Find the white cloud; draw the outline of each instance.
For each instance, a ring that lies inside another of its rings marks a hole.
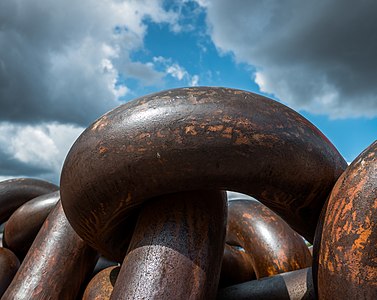
[[[200,79],[198,75],[193,75],[191,78],[190,84],[188,85],[193,86],[198,86],[199,82],[199,78]]]
[[[24,174],[20,173],[19,176],[27,175],[33,175],[29,171],[35,169],[35,175],[42,175],[47,179],[57,183],[59,178],[60,171],[65,157],[74,141],[75,141],[84,128],[71,125],[65,125],[54,123],[46,123],[38,125],[18,125],[2,122],[0,125],[0,152],[4,153],[12,162],[13,165],[21,164],[25,167],[29,168],[28,174]],[[1,174],[3,178],[8,177],[7,174]],[[0,170],[3,172],[6,170]]]
[[[16,178],[20,178],[19,177],[11,176],[0,176],[0,182],[3,181]]]
[[[245,62],[256,67],[255,79],[262,91],[272,94],[294,108],[306,110],[313,113],[326,114],[333,118],[365,116],[370,117],[377,115],[377,56],[377,48],[375,12],[377,8],[377,2],[369,0],[359,2],[335,0],[327,1],[280,1],[272,0],[262,1],[222,0],[196,1],[206,8],[208,25],[212,39],[220,52],[232,52],[237,62]]]
[[[145,63],[137,62],[133,62],[128,60],[124,62],[124,64],[122,70],[124,70],[124,73],[125,77],[135,78],[140,79],[143,85],[147,86],[150,85],[157,85],[162,84],[162,79],[165,75],[161,72],[159,72],[154,69],[154,64],[151,62]]]
[[[164,70],[165,68],[165,75],[168,75],[178,80],[179,81],[185,81],[186,84],[190,86],[197,86],[199,82],[199,78],[200,79],[198,75],[192,75],[183,67],[177,63],[176,62],[172,62],[172,58],[167,58],[160,56],[156,57],[153,57],[153,61],[156,65],[160,65]]]
[[[190,86],[197,86],[199,82],[199,76],[197,75],[192,75],[184,68],[178,64],[176,63],[175,63],[167,67],[166,72],[166,73],[180,81],[185,80],[186,83]]]
[[[210,1],[211,0],[195,0],[195,2],[199,3],[197,4],[203,7],[207,7],[209,5]]]
[[[187,74],[186,70],[177,64],[174,64],[170,66],[166,69],[166,72],[176,79],[181,80],[186,76],[187,76]]]
[[[147,18],[155,22],[177,23],[178,15],[171,11],[166,11],[163,6],[163,1],[130,0],[126,1],[108,0],[58,1],[36,0],[29,1],[13,0],[2,0],[0,5],[0,104],[2,108],[0,112],[0,120],[7,121],[29,122],[52,121],[67,122],[86,125],[110,109],[120,104],[117,99],[129,91],[127,86],[121,87],[115,83],[120,72],[126,76],[137,78],[143,85],[157,82],[164,75],[155,71],[150,63],[135,62],[130,60],[130,53],[142,47],[147,28],[143,20]]]
[[[156,71],[154,62],[142,62],[132,60],[132,52],[143,49],[144,39],[148,29],[145,20],[169,24],[171,30],[178,29],[180,11],[167,10],[163,1],[131,0],[122,1],[116,0],[51,1],[41,0],[22,1],[18,0],[2,0],[0,6],[0,179],[23,176],[38,177],[58,182],[61,167],[68,150],[83,128],[104,113],[120,104],[120,98],[133,92],[122,81],[118,82],[119,76],[136,79],[142,85],[160,85],[167,72]],[[190,81],[192,77],[183,69],[185,80]]]
[[[53,158],[57,156],[58,152],[59,152],[53,141],[42,128],[32,128],[31,126],[27,126],[21,130],[16,129],[16,133],[9,141],[9,151],[11,151],[16,159],[24,163],[38,164],[41,163],[45,165],[49,168],[55,169],[56,167],[55,161]]]

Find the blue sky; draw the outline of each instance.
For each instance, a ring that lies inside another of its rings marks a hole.
[[[284,99],[280,99],[269,93],[263,93],[253,79],[253,73],[256,67],[237,61],[232,52],[225,53],[216,48],[209,35],[206,20],[206,13],[204,9],[199,12],[195,13],[193,18],[189,18],[183,26],[194,26],[193,30],[187,29],[177,33],[172,32],[168,24],[158,24],[148,21],[148,32],[145,38],[145,48],[132,54],[135,60],[147,62],[157,56],[168,57],[186,69],[189,74],[198,74],[200,78],[200,85],[209,86],[224,86],[251,91],[271,97],[284,103]],[[321,114],[300,110],[302,114],[320,129],[335,145],[347,161],[351,161],[377,138],[377,117],[356,117],[350,116],[346,118],[330,118],[325,111]],[[133,81],[125,80],[126,84],[140,90],[139,95],[157,91],[156,87],[140,87]],[[166,79],[163,88],[182,87],[182,82],[170,77]],[[188,15],[192,15],[198,5],[194,2],[189,2],[186,8]],[[130,95],[124,100],[132,100],[132,96]]]
[[[85,127],[108,110],[142,95],[166,89],[192,85],[232,87],[263,94],[279,101],[298,111],[318,127],[334,144],[347,161],[351,162],[358,154],[376,139],[377,127],[377,41],[375,35],[377,28],[373,12],[377,5],[371,0],[356,4],[352,1],[335,0],[298,3],[292,0],[284,2],[272,1],[212,0],[182,1],[120,1],[110,0],[58,1],[34,0],[26,2],[19,0],[2,0],[0,7],[0,179],[23,176],[43,178],[57,183],[64,158],[72,144]]]

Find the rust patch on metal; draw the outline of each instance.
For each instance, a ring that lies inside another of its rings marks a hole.
[[[95,276],[91,280],[87,286],[83,295],[82,300],[109,300],[120,270],[120,266],[111,266],[101,271]]]
[[[137,138],[140,139],[144,139],[152,137],[151,136],[151,134],[149,133],[142,133],[138,135]]]
[[[376,247],[377,231],[377,181],[377,142],[375,142],[357,157],[338,180],[330,196],[324,218],[319,249],[318,282],[318,289],[319,297],[328,298],[338,297],[344,299],[373,299],[377,297],[377,268],[376,263],[377,251]]]
[[[207,129],[209,131],[215,132],[219,132],[223,130],[224,129],[224,125],[215,125],[213,126],[208,126]]]
[[[108,152],[108,148],[104,146],[100,146],[99,149],[99,153],[102,154],[106,154],[104,153]]]
[[[193,125],[189,125],[191,126],[187,126],[185,129],[185,133],[188,134],[192,135],[196,135],[198,134],[196,130],[195,131],[195,126]]]
[[[108,120],[106,115],[103,116],[99,119],[91,126],[91,130],[96,131],[100,131],[104,129],[108,124],[109,121]]]
[[[233,138],[232,137],[233,129],[232,127],[226,127],[222,132],[222,137],[229,139]]]

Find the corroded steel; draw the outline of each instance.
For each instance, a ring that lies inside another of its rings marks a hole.
[[[238,246],[230,245],[225,242],[224,253],[221,267],[219,287],[224,287],[256,279],[256,276],[252,265],[252,261],[250,255],[246,253],[244,249]]]
[[[42,180],[27,178],[17,178],[0,182],[0,224],[7,220],[14,211],[20,206],[26,202],[32,199],[41,195],[50,193],[55,191],[59,189],[58,186]]]
[[[237,245],[245,249],[246,254],[250,256],[257,279],[308,267],[312,265],[312,257],[302,237],[292,230],[287,223],[267,207],[256,200],[239,200],[230,201],[228,205],[228,219],[226,243],[233,245]]]
[[[35,198],[27,202],[18,208],[11,216],[5,224],[4,233],[4,245],[11,250],[21,259],[23,259],[47,217],[50,212],[59,200],[59,191],[57,191],[52,193],[43,195]]]
[[[217,299],[226,300],[247,300],[251,299],[270,300],[312,300],[316,299],[314,291],[311,268],[303,269],[276,275],[269,277],[240,284],[228,287],[219,291]]]
[[[170,90],[143,97],[118,107],[103,116],[86,129],[74,144],[66,158],[61,176],[61,199],[68,219],[80,236],[106,256],[121,260],[126,252],[131,236],[125,236],[124,228],[132,228],[134,220],[129,218],[146,199],[175,192],[205,189],[220,189],[238,191],[255,197],[275,211],[297,231],[311,241],[313,237],[320,210],[329,192],[347,164],[335,148],[317,128],[299,114],[277,102],[256,94],[234,89],[202,87]]]
[[[11,282],[18,269],[20,265],[20,263],[17,257],[11,250],[1,247],[0,248],[0,297],[1,297]]]
[[[3,296],[2,300],[25,299],[74,299],[78,292],[82,283],[86,276],[90,275],[98,258],[97,253],[84,242],[74,231],[65,217],[60,201],[58,203],[48,216],[13,280]]]
[[[147,202],[141,211],[127,254],[124,260],[112,294],[111,299],[213,299],[216,295],[224,246],[226,226],[226,195],[224,191],[198,191],[184,192],[162,196]]]
[[[120,270],[120,266],[112,266],[102,270],[91,279],[85,290],[82,300],[109,300]]]
[[[338,180],[329,198],[324,216],[323,226],[319,248],[318,283],[318,293],[319,299],[377,299],[377,249],[376,245],[377,237],[377,140],[356,158]]]

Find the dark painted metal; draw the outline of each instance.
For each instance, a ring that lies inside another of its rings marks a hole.
[[[311,267],[303,269],[276,275],[269,277],[236,285],[223,289],[218,292],[218,299],[225,300],[244,300],[254,299],[257,300],[286,300],[314,300],[315,299],[314,289],[312,281],[312,276]]]
[[[376,245],[377,239],[377,140],[355,159],[336,183],[329,198],[324,219],[319,248],[318,283],[318,291],[319,299],[377,299],[377,249]]]
[[[110,298],[116,281],[120,270],[120,266],[112,266],[106,268],[102,270],[95,276],[91,280],[87,286],[83,295],[82,300],[109,300]]]
[[[12,179],[0,182],[0,224],[7,220],[16,209],[23,204],[28,201],[32,199],[41,195],[50,193],[55,191],[59,189],[58,186],[42,180],[27,178],[19,178],[15,179]]]
[[[311,241],[322,205],[334,184],[347,165],[336,149],[320,131],[307,120],[292,110],[277,102],[249,92],[223,88],[200,87],[171,90],[143,97],[123,105],[104,115],[83,132],[71,149],[65,161],[61,177],[61,198],[67,217],[80,236],[106,256],[120,260],[126,252],[132,232],[127,237],[123,229],[135,226],[130,218],[146,199],[175,192],[205,189],[220,189],[237,191],[254,196],[281,216],[297,231]]]
[[[17,271],[20,265],[20,263],[17,257],[11,250],[1,247],[0,248],[0,297],[2,296],[5,291],[8,287]]]
[[[224,246],[226,226],[226,195],[224,191],[200,191],[184,192],[162,196],[147,202],[141,211],[128,252],[124,260],[111,297],[112,300],[127,299],[212,299],[216,296],[219,279],[221,261],[224,250]]]
[[[256,200],[233,200],[228,203],[228,219],[226,243],[234,245],[240,245],[251,258],[253,268],[258,279],[265,277],[308,267],[312,265],[312,257],[302,237],[290,228],[289,225],[270,209]]]
[[[81,285],[85,278],[92,272],[98,257],[97,253],[82,240],[74,231],[65,217],[60,200],[47,218],[14,278],[1,300],[28,299],[74,299],[79,291]]]
[[[59,191],[57,191],[52,193],[43,195],[33,199],[20,206],[11,216],[6,223],[4,231],[4,244],[16,254],[20,259],[24,258],[39,231],[48,215],[60,199]]]
[[[244,249],[238,246],[228,245],[230,244],[225,243],[224,252],[221,269],[219,286],[224,287],[233,285],[244,282],[250,281],[256,279],[256,276],[252,265],[252,261],[250,255],[246,253]]]

